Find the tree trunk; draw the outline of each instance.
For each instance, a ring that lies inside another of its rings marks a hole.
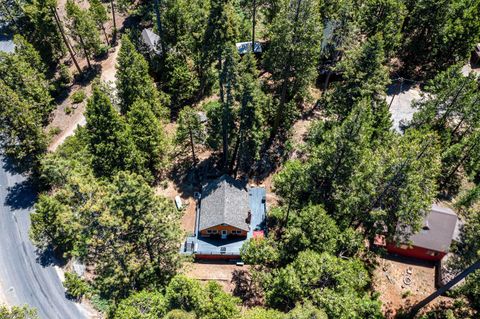
[[[256,52],[255,51],[255,37],[256,19],[256,0],[253,0],[253,4],[252,21],[252,53]]]
[[[116,38],[117,29],[116,24],[115,10],[114,5],[114,0],[110,0],[112,15],[113,26],[112,41],[112,45],[115,42]]]
[[[106,44],[109,45],[110,45],[108,35],[105,28],[103,23],[102,22],[101,27],[102,29],[106,40]]]
[[[74,55],[73,51],[67,38],[65,34],[59,18],[56,11],[56,8],[52,6],[51,9],[53,15],[58,28],[61,34],[63,40],[69,52],[71,58],[76,68],[80,75],[82,71]]]
[[[420,310],[422,308],[441,295],[447,291],[462,280],[471,273],[479,269],[480,269],[480,259],[463,271],[444,286],[439,289],[424,299],[414,306],[412,308],[408,315],[408,318],[414,318],[415,316]]]
[[[88,67],[90,69],[92,68],[89,57],[89,53],[85,45],[82,37],[80,36],[79,35],[79,40],[82,47],[87,61]]]
[[[160,5],[159,0],[154,0],[154,4],[156,17],[157,25],[158,32],[160,33],[160,37],[161,49],[163,56],[165,56],[166,52],[163,29],[161,21],[160,9]]]
[[[189,128],[189,133],[190,143],[192,154],[192,159],[195,170],[196,168],[197,161],[195,151],[195,146],[193,137],[193,133],[191,128]]]

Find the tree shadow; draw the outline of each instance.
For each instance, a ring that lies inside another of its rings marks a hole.
[[[54,251],[52,247],[50,247],[50,246],[45,249],[37,249],[36,252],[37,256],[35,261],[43,267],[48,267],[53,266],[64,267],[66,264],[66,260],[61,257],[58,253]]]
[[[17,183],[13,186],[7,188],[8,193],[7,194],[4,204],[14,210],[28,209],[33,207],[37,197],[36,187],[30,179],[28,179]]]
[[[260,306],[264,304],[264,297],[262,292],[257,283],[253,279],[250,273],[246,270],[237,270],[233,270],[231,283],[235,285],[233,291],[233,295],[240,298],[244,306],[249,307]]]

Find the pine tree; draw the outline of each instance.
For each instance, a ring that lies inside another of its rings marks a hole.
[[[92,166],[97,176],[104,176],[109,177],[114,175],[117,171],[128,170],[134,170],[143,168],[143,164],[136,149],[131,136],[123,119],[113,107],[107,95],[98,84],[94,86],[92,95],[87,104],[86,114],[85,112],[87,122],[86,126],[89,138],[89,150],[93,157],[93,161]]]
[[[344,119],[349,113],[355,103],[365,98],[371,99],[373,107],[378,106],[381,111],[382,107],[381,103],[384,103],[386,92],[386,87],[389,82],[388,70],[384,64],[385,60],[383,48],[383,39],[379,33],[369,39],[359,47],[353,49],[346,53],[346,57],[336,66],[337,70],[342,72],[343,82],[337,85],[331,93],[327,95],[324,101],[326,108],[329,112],[338,116],[340,120]]]
[[[222,139],[222,167],[225,173],[229,170],[228,161],[230,158],[230,146],[232,134],[234,127],[235,118],[234,117],[235,91],[238,87],[238,65],[237,63],[238,55],[233,46],[230,46],[225,49],[225,59],[219,76],[221,101],[222,107],[221,119]]]
[[[90,6],[89,11],[90,15],[97,25],[97,26],[101,28],[104,34],[107,46],[108,44],[109,46],[109,39],[104,24],[108,21],[107,12],[107,11],[103,4],[98,0],[89,0]]]
[[[274,117],[271,137],[275,136],[279,129],[288,129],[289,124],[284,122],[291,117],[293,109],[285,107],[293,100],[302,100],[308,96],[308,88],[315,78],[321,38],[321,24],[318,3],[312,0],[290,0],[284,2],[281,11],[275,19],[271,28],[271,45],[266,57],[266,63],[276,86],[276,95],[278,102]]]
[[[266,137],[265,122],[264,115],[265,111],[266,97],[260,86],[258,79],[258,72],[256,68],[256,62],[253,54],[248,54],[243,57],[240,67],[239,84],[239,92],[237,98],[240,104],[240,108],[238,112],[238,129],[236,135],[236,139],[232,157],[232,163],[236,162],[234,170],[234,175],[239,170],[248,172],[252,166],[254,161],[258,159],[261,146],[265,141]]]
[[[178,215],[171,201],[157,196],[152,188],[138,175],[121,172],[113,178],[112,184],[107,185],[106,193],[98,204],[102,213],[91,233],[89,261],[95,262],[97,276],[95,284],[100,291],[118,300],[129,295],[134,290],[162,288],[175,274],[180,265],[180,258],[177,245],[180,234],[180,229],[178,223]]]
[[[148,172],[142,174],[148,182],[149,181],[153,180],[147,176],[150,175],[153,177],[157,177],[166,168],[168,160],[169,146],[162,124],[152,111],[149,104],[142,100],[136,100],[131,107],[126,116],[130,129],[130,133],[145,166]]]
[[[2,77],[0,81],[0,144],[2,147],[2,153],[10,158],[21,172],[28,172],[38,169],[39,162],[46,151],[47,145],[47,138],[43,130],[41,121],[41,117],[30,103],[28,99],[24,99],[10,87],[6,85]]]
[[[150,78],[147,62],[140,53],[138,53],[128,36],[124,35],[122,38],[122,43],[117,62],[118,64],[116,76],[116,87],[118,91],[118,96],[120,100],[120,108],[122,114],[126,114],[132,105],[137,100],[142,100],[148,103],[151,109],[157,117],[165,118],[167,112],[161,104],[159,94],[151,76]]]
[[[210,0],[210,11],[206,28],[204,35],[202,51],[203,75],[205,76],[208,68],[215,62],[220,79],[219,80],[221,102],[223,103],[225,99],[223,88],[224,84],[222,81],[221,75],[223,68],[222,64],[226,56],[225,49],[229,50],[235,43],[238,33],[238,28],[236,21],[235,10],[230,0]],[[201,79],[201,89],[204,90],[207,79],[203,77]]]
[[[68,0],[66,5],[67,15],[70,21],[70,25],[69,28],[83,53],[87,61],[89,68],[92,68],[90,60],[91,59],[100,52],[101,43],[98,31],[95,25],[95,22],[88,11],[80,9],[76,3],[72,0]]]
[[[439,134],[442,156],[442,174],[438,177],[442,195],[450,196],[456,194],[465,175],[476,176],[480,171],[478,155],[480,143],[477,131],[480,126],[480,113],[477,105],[480,100],[480,96],[477,79],[475,75],[464,76],[461,72],[461,65],[456,65],[437,75],[434,80],[427,82],[424,97],[412,105],[418,110],[409,126],[417,128],[432,130]]]
[[[403,28],[404,38],[402,57],[406,70],[416,76],[431,78],[439,72],[445,70],[453,64],[467,59],[473,47],[478,41],[480,34],[480,25],[478,19],[480,0],[447,0],[443,1],[429,0],[406,1],[409,16]]]
[[[64,47],[62,43],[62,38],[55,19],[56,19],[54,12],[57,5],[57,0],[33,0],[33,1],[25,5],[24,9],[27,17],[33,28],[33,34],[22,34],[25,36],[32,42],[42,57],[43,61],[47,64],[55,63],[63,56]]]
[[[402,38],[402,27],[407,14],[407,11],[404,2],[399,0],[371,0],[366,2],[360,9],[359,16],[362,33],[368,37],[380,33],[384,41],[384,49],[386,57],[391,57],[395,54],[401,43],[400,42]]]
[[[178,125],[175,138],[175,143],[181,148],[181,152],[187,151],[191,152],[192,160],[192,164],[194,168],[196,168],[197,162],[196,149],[197,145],[204,142],[206,137],[205,134],[205,129],[202,124],[198,114],[195,110],[190,107],[184,107],[180,113],[177,123]]]

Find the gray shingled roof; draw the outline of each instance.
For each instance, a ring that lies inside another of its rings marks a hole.
[[[244,184],[226,175],[224,175],[215,181],[206,185],[202,191],[202,197],[200,207],[199,230],[205,229],[222,224],[227,224],[246,231],[250,230],[246,220],[248,216],[249,206],[249,201],[248,192]]]
[[[454,240],[458,217],[451,209],[433,204],[430,212],[424,220],[423,228],[418,233],[411,235],[410,240],[412,245],[440,252],[448,252],[453,238]]]
[[[160,43],[160,36],[156,34],[150,29],[146,29],[142,30],[142,36],[143,42],[147,45],[150,50],[156,53],[159,53]]]

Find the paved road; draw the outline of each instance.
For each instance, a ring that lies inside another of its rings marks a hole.
[[[10,305],[20,305],[27,304],[37,309],[41,319],[77,319],[87,318],[81,307],[73,302],[66,299],[62,285],[56,271],[48,257],[40,258],[28,237],[28,231],[30,223],[29,213],[34,197],[33,193],[26,183],[24,177],[17,175],[13,175],[6,171],[4,162],[0,160],[0,296],[4,295]]]

